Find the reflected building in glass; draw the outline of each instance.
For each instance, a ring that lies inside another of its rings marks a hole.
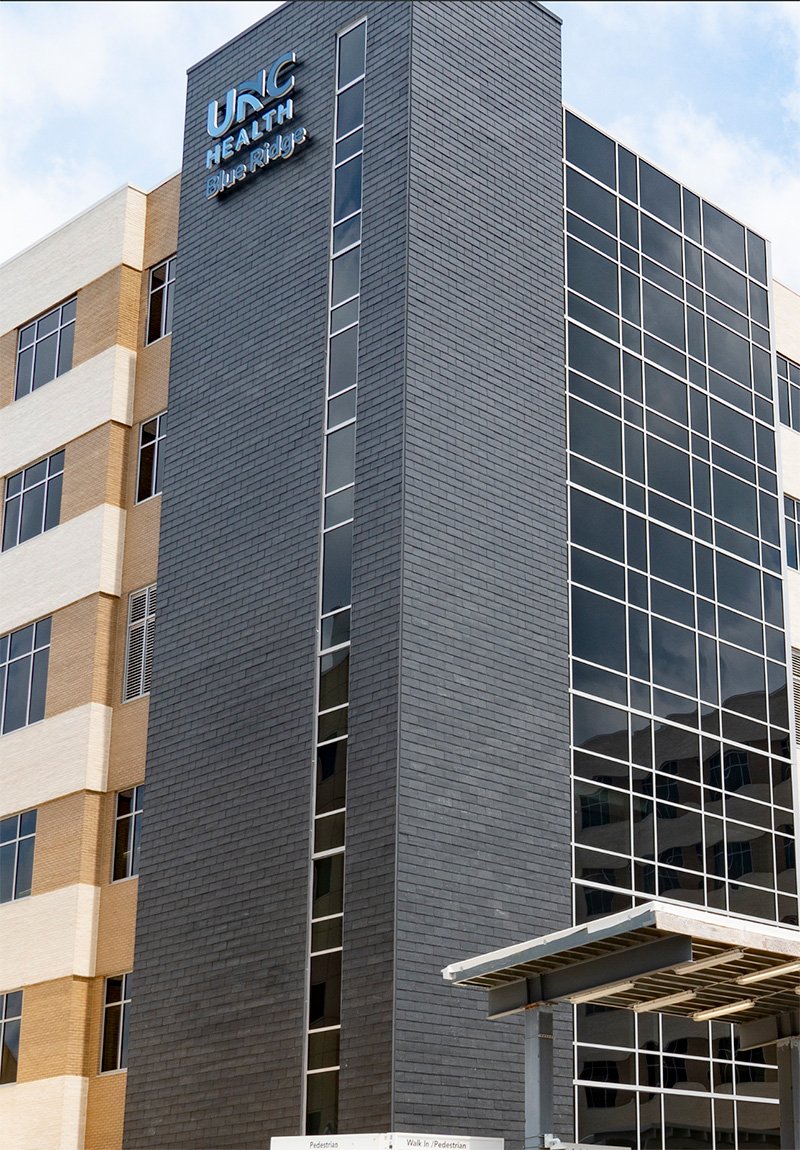
[[[306,0],[286,3],[189,70],[183,173],[149,195],[127,188],[0,269],[0,458],[4,459],[0,567],[0,857],[0,1122],[25,1150],[263,1150],[273,1136],[327,1137],[407,1131],[523,1144],[524,1067],[521,1020],[487,1021],[481,997],[445,986],[440,971],[452,962],[661,898],[756,921],[798,924],[793,773],[800,655],[800,296],[772,281],[766,239],[562,106],[560,23],[543,5],[515,0]],[[566,1142],[657,1150],[778,1147],[775,1050],[741,1052],[733,1025],[619,1012],[588,1003],[554,1010],[554,1135]]]
[[[568,111],[566,115],[565,217],[570,530],[574,916],[579,923],[658,897],[759,919],[798,923],[781,531],[782,509],[767,249],[762,238]],[[625,1146],[666,1147],[778,1145],[774,1051],[740,1053],[730,1025],[641,1016],[588,1004],[577,1011],[577,1136]]]

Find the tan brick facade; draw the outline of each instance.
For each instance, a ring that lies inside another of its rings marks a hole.
[[[180,175],[177,174],[154,189],[148,196],[148,209],[145,234],[143,267],[147,269],[176,253],[178,233],[178,218],[180,183]]]
[[[114,647],[116,628],[117,600],[104,595],[93,595],[63,608],[52,615],[52,632],[46,708],[47,718],[90,702],[112,705],[111,693],[116,653]]]
[[[96,974],[106,976],[133,969],[135,925],[138,879],[134,877],[103,886],[101,894],[96,965]]]
[[[135,350],[139,323],[141,272],[121,265],[78,291],[73,366],[77,366],[116,344]]]
[[[15,381],[17,341],[17,332],[15,330],[0,335],[0,409],[13,402]]]
[[[115,703],[112,725],[111,746],[107,785],[110,791],[117,791],[138,785],[144,781],[149,703],[148,695],[124,704],[121,701],[121,680],[120,676],[120,694]]]
[[[104,574],[97,584],[74,577],[85,557],[68,554],[67,575],[83,597],[53,609],[45,720],[60,716],[91,703],[111,708],[110,753],[90,785],[105,785],[105,791],[76,790],[38,803],[31,900],[51,894],[60,910],[64,922],[77,920],[83,946],[94,945],[94,977],[57,977],[48,982],[23,984],[23,1011],[18,1078],[20,1083],[74,1075],[89,1079],[85,1135],[81,1150],[117,1150],[121,1147],[126,1071],[100,1073],[105,978],[133,970],[138,878],[112,881],[117,791],[144,783],[149,698],[122,703],[129,593],[157,581],[161,496],[136,504],[139,424],[167,409],[171,336],[145,346],[150,268],[176,254],[179,180],[176,176],[150,194],[141,239],[141,269],[131,246],[124,263],[75,285],[77,304],[73,368],[93,360],[116,346],[129,351],[105,360],[124,376],[133,351],[134,389],[128,416],[119,404],[93,428],[91,404],[85,433],[63,443],[65,458],[60,521],[62,526],[105,505],[123,511],[124,547],[85,556],[86,571],[102,568]],[[13,404],[18,330],[0,333],[0,408]],[[101,532],[98,516],[65,538],[97,540]],[[102,519],[103,540],[113,537],[119,517],[109,509]],[[61,952],[71,955],[70,940],[59,936]],[[71,893],[65,889],[79,885],[98,889]],[[50,917],[43,920],[43,939],[51,928]],[[85,595],[86,587],[102,586],[104,591]],[[119,578],[119,595],[107,593]],[[136,198],[131,199],[135,231]],[[16,410],[9,423],[20,425]],[[38,402],[45,405],[46,384]]]
[[[98,884],[108,877],[101,870],[98,850],[103,828],[113,816],[108,796],[90,792],[78,792],[42,805],[38,808],[32,891],[33,896],[76,883]]]
[[[60,522],[66,522],[103,503],[121,507],[125,505],[130,430],[118,424],[107,423],[70,442],[66,447]]]
[[[115,1073],[105,1074],[90,1080],[88,1093],[87,1116],[84,1150],[118,1150],[122,1144],[125,1096],[127,1075],[125,1071]]]
[[[94,1072],[92,1053],[88,1044],[92,1010],[92,1000],[97,994],[96,981],[78,978],[64,978],[27,987],[24,991],[18,1081],[23,1082],[65,1075],[86,1075]]]

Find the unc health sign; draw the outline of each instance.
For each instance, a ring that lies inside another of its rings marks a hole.
[[[277,161],[290,159],[309,139],[304,126],[295,126],[295,107],[292,95],[295,85],[296,54],[288,51],[280,55],[267,67],[228,90],[223,100],[212,99],[208,104],[207,133],[214,142],[207,150],[205,167],[211,173],[206,179],[206,198],[210,199],[235,187],[251,176],[266,169]]]

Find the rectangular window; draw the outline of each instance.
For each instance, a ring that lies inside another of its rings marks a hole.
[[[136,503],[142,502],[160,493],[162,489],[162,472],[167,413],[163,412],[140,425]]]
[[[51,619],[47,618],[0,637],[0,731],[5,734],[44,719],[51,627]]]
[[[134,788],[119,792],[117,798],[115,825],[113,873],[113,882],[138,875],[139,850],[145,786],[143,784]]]
[[[780,422],[796,431],[800,431],[800,366],[778,354],[777,359],[777,367]]]
[[[32,888],[32,876],[37,814],[35,809],[0,819],[0,904],[29,896]]]
[[[7,550],[58,525],[60,517],[61,497],[65,454],[62,450],[8,477],[5,486],[3,522],[2,551]]]
[[[800,521],[800,502],[789,496],[784,496],[784,512],[786,535],[786,557],[788,566],[794,569],[800,568],[800,541],[798,537],[798,525]]]
[[[72,365],[76,309],[76,299],[73,298],[27,325],[19,331],[16,369],[15,399],[20,399],[39,387],[70,370]]]
[[[146,344],[150,344],[171,333],[173,299],[176,270],[176,257],[173,257],[152,268],[150,272]]]
[[[132,593],[129,598],[128,627],[126,649],[123,695],[123,701],[126,702],[149,694],[151,683],[156,601],[156,584]]]
[[[16,1083],[18,1065],[22,1004],[22,990],[0,994],[0,1084]]]
[[[132,987],[132,973],[106,978],[105,991],[101,1064],[101,1072],[120,1070],[127,1067],[129,1017]]]

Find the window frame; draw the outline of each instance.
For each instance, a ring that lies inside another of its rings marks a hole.
[[[62,490],[65,467],[65,447],[44,457],[5,477],[0,551],[6,552],[60,525]],[[43,485],[45,489],[41,513],[41,528],[24,539],[20,539],[25,503],[25,496]],[[13,542],[6,539],[9,517],[10,503],[19,501],[19,511],[16,521],[15,538]],[[43,463],[46,464],[46,473],[43,479],[32,482],[29,486],[25,487],[25,476]],[[47,524],[51,505],[51,492],[54,492],[53,499],[57,506],[55,522]],[[21,477],[19,491],[11,492],[11,488],[17,477]]]
[[[148,302],[144,344],[148,346],[172,334],[172,314],[176,276],[176,265],[177,255],[174,254],[150,268],[148,280]],[[154,300],[157,296],[159,299],[158,334],[151,334]],[[154,286],[154,277],[161,269],[165,269],[164,281]]]
[[[13,862],[10,867],[12,873],[11,884],[11,892],[8,898],[3,897],[2,886],[0,886],[0,905],[26,898],[31,896],[36,837],[37,809],[33,808],[3,817],[0,821],[0,860],[4,853],[7,860],[11,854],[10,848],[13,846]],[[20,869],[20,857],[25,843],[30,843],[29,888],[19,891]],[[12,821],[16,822],[16,828],[4,838],[4,832],[8,832]]]
[[[786,565],[789,569],[796,570],[800,569],[800,500],[784,492],[783,501],[783,514],[785,530],[785,549],[784,554]]]
[[[52,629],[52,615],[28,624],[0,636],[0,737],[25,728],[45,718],[48,674]],[[27,658],[31,659],[27,675],[27,699],[25,708],[26,720],[22,723],[7,729],[9,672],[14,663],[18,663]],[[31,717],[34,698],[33,689],[37,665],[45,669],[40,674],[43,679],[42,698],[36,709],[35,717]],[[31,627],[33,633],[30,649],[14,652],[14,641]]]
[[[116,1073],[127,1069],[127,1061],[132,985],[132,973],[131,971],[107,977],[104,981],[103,1010],[103,1018],[100,1051],[100,1074]],[[119,1012],[119,1020],[114,1043],[113,1058],[109,1058],[109,1065],[106,1064],[107,1043],[109,1036],[109,1022],[112,1012]],[[120,983],[119,997],[109,1001],[109,990],[113,983]]]
[[[11,991],[0,992],[0,1085],[14,1084],[18,1076],[19,1046],[21,1034],[21,1024],[23,1005],[23,991],[21,988]],[[17,1023],[16,1032],[16,1043],[17,1047],[12,1076],[7,1074],[7,1032],[10,1023]]]
[[[121,882],[139,875],[138,865],[145,786],[144,783],[119,791],[116,796],[114,826],[113,849],[111,882]],[[132,809],[120,815],[120,799],[124,796],[130,796]],[[124,838],[125,846],[121,847],[122,824],[127,822],[127,828]],[[117,873],[119,868],[125,873]]]
[[[166,437],[166,422],[167,410],[164,410],[147,420],[142,421],[139,426],[135,499],[137,505],[156,497],[162,493],[161,480],[162,476],[164,445]],[[141,494],[142,470],[142,458],[144,451],[153,447],[153,459],[149,494]],[[155,422],[156,426],[155,436],[150,443],[144,444],[143,439],[145,427]]]
[[[149,695],[152,681],[152,667],[157,589],[157,583],[130,592],[128,599],[128,614],[126,632],[125,655],[122,690],[122,702],[126,703]],[[144,611],[139,617],[134,616],[143,595]],[[142,634],[140,651],[136,645],[138,633]],[[134,664],[138,664],[138,669],[134,671]]]
[[[22,325],[18,328],[15,370],[14,401],[18,401],[46,384],[72,370],[74,354],[74,341],[77,307],[77,294],[66,300]],[[55,334],[56,346],[54,356],[54,373],[36,383],[37,349]],[[25,369],[27,379],[23,379],[22,369],[25,353],[34,348],[30,361],[30,366]],[[57,316],[56,326],[40,335],[40,328],[46,325],[53,316]],[[69,347],[62,363],[62,352],[65,346]],[[68,344],[63,343],[68,332]],[[28,338],[32,328],[34,333]]]

